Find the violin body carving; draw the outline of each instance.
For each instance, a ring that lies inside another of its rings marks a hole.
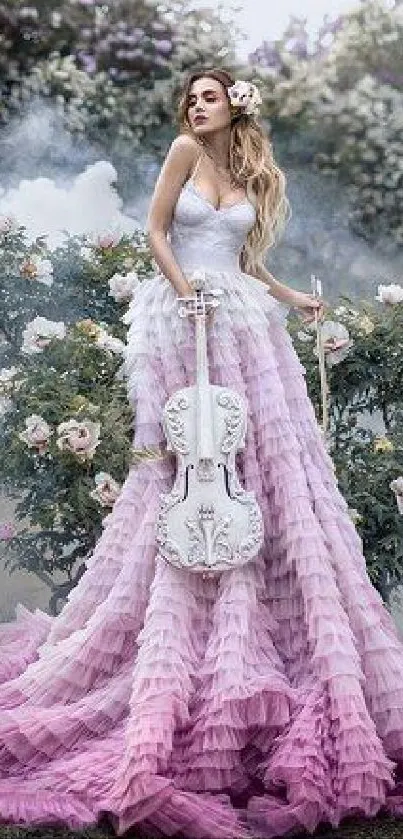
[[[196,336],[196,384],[173,392],[164,407],[162,421],[169,451],[177,452],[177,468],[175,481],[170,493],[161,493],[156,529],[156,539],[161,557],[177,567],[185,568],[211,577],[231,568],[242,565],[254,558],[262,545],[264,532],[262,514],[253,492],[246,491],[239,482],[235,462],[236,451],[244,447],[247,421],[247,401],[233,389],[209,383],[208,371],[205,320],[209,306],[218,306],[217,299],[222,290],[203,291],[203,277],[197,274],[195,298],[179,298],[188,304],[180,310],[181,317],[191,313],[195,316]]]

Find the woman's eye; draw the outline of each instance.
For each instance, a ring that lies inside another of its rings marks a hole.
[[[216,101],[215,97],[209,96],[211,97],[206,97],[206,101],[208,102],[212,102]],[[193,107],[196,103],[196,101],[194,100],[190,100],[189,103],[189,107]]]

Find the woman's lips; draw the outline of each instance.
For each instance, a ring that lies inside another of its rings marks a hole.
[[[196,122],[194,123],[202,122],[206,121],[207,117],[203,116],[196,116],[194,120]]]

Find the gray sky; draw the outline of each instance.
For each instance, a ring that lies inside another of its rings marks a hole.
[[[281,35],[285,28],[290,15],[307,18],[307,28],[309,33],[314,34],[322,22],[326,14],[332,19],[340,13],[350,10],[359,6],[358,0],[302,0],[280,0],[276,3],[272,3],[268,0],[225,0],[221,0],[222,7],[227,10],[234,6],[241,7],[239,12],[234,15],[234,19],[247,35],[247,39],[240,45],[239,52],[240,57],[244,57],[264,40],[271,40]],[[218,8],[218,0],[192,0],[192,6]]]

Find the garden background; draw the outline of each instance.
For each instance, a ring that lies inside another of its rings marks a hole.
[[[0,8],[0,620],[13,620],[16,608],[42,609],[56,615],[82,573],[131,464],[150,453],[133,451],[131,440],[136,419],[127,402],[121,356],[126,332],[124,316],[136,287],[156,270],[143,230],[148,203],[166,149],[177,132],[176,105],[183,78],[195,66],[223,66],[237,77],[257,83],[262,96],[262,120],[273,142],[275,157],[286,174],[292,215],[279,245],[268,253],[267,266],[278,279],[296,288],[310,292],[312,275],[320,279],[329,308],[323,328],[330,398],[327,441],[339,483],[362,540],[369,571],[403,634],[403,614],[399,584],[403,582],[403,31],[403,2],[361,2],[337,17],[327,17],[313,39],[303,18],[292,18],[280,38],[263,31],[260,45],[241,59],[238,51],[242,37],[227,7],[191,8],[188,2],[47,0],[30,4],[8,0]],[[291,312],[287,325],[306,373],[308,387],[319,421],[322,409],[315,326],[303,327],[299,316]],[[251,15],[260,10],[251,0]]]

